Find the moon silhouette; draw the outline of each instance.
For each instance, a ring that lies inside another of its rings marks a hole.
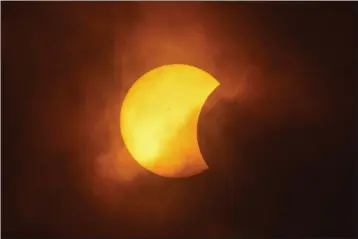
[[[205,102],[208,97],[220,83],[215,78],[205,71],[193,66],[181,64],[173,64],[158,67],[146,73],[137,80],[128,91],[123,102],[120,114],[120,128],[124,143],[129,152],[138,163],[148,170],[158,175],[172,178],[189,177],[209,169],[200,151],[197,139],[197,127],[200,111]]]

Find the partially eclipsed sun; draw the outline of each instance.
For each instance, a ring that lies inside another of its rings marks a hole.
[[[150,171],[158,175],[169,177],[188,177],[199,173],[207,169],[208,167],[201,153],[197,140],[197,127],[200,111],[206,100],[213,90],[219,86],[219,82],[212,76],[208,73],[198,68],[192,66],[179,64],[166,65],[153,69],[139,78],[132,86],[128,92],[123,102],[120,117],[120,126],[125,145],[130,153],[139,164]]]

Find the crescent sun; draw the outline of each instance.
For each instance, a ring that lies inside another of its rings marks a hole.
[[[200,111],[206,100],[220,83],[215,78],[205,71],[193,66],[181,64],[174,64],[161,66],[150,71],[141,76],[131,87],[124,98],[120,114],[120,128],[124,143],[129,152],[138,163],[148,170],[158,175],[172,178],[189,177],[205,171],[208,167],[200,151],[197,139],[197,128]]]

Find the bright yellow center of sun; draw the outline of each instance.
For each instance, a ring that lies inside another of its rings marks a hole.
[[[201,154],[197,140],[197,127],[200,111],[210,93],[220,84],[215,78],[206,72],[198,68],[192,66],[179,64],[160,66],[152,70],[140,77],[132,86],[128,92],[123,102],[120,117],[120,122],[121,132],[126,146],[130,153],[139,164],[150,171],[161,176],[172,177],[188,177],[199,173],[208,168]]]

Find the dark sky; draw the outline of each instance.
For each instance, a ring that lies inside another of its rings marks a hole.
[[[2,2],[2,172],[2,237],[77,237],[129,238],[230,237],[256,238],[279,237],[354,237],[356,233],[357,105],[357,5],[353,3],[241,3],[237,2],[167,3],[48,3]],[[221,85],[209,98],[199,119],[198,141],[202,152],[210,167],[208,172],[186,179],[165,179],[139,170],[135,163],[124,160],[125,150],[119,154],[121,141],[118,120],[121,100],[129,85],[142,74],[153,67],[172,63],[187,63],[206,69],[220,81]]]

